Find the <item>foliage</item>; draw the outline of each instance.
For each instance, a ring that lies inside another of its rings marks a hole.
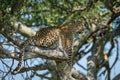
[[[108,80],[110,80],[110,74],[112,74],[112,70],[116,63],[118,66],[117,62],[120,57],[119,56],[119,45],[120,25],[120,1],[118,0],[67,0],[0,0],[0,54],[1,62],[0,64],[5,65],[8,70],[5,72],[2,69],[3,72],[0,73],[4,73],[2,79],[6,79],[6,76],[8,76],[12,70],[14,63],[13,65],[13,62],[11,66],[6,65],[5,61],[3,60],[6,59],[11,58],[12,63],[14,59],[18,60],[18,56],[17,58],[15,57],[19,55],[19,50],[20,44],[24,41],[21,39],[26,39],[26,37],[28,37],[33,36],[35,32],[32,29],[47,27],[55,26],[59,26],[68,22],[73,21],[81,21],[81,22],[84,26],[84,31],[79,35],[77,40],[79,43],[77,44],[77,48],[75,48],[75,51],[74,60],[76,64],[82,57],[91,53],[91,54],[92,55],[87,58],[88,61],[86,65],[88,66],[87,75],[84,76],[89,76],[94,78],[96,79],[103,74]],[[43,70],[37,67],[39,66],[35,66],[36,68],[35,70],[34,67],[25,69],[27,71],[31,70],[31,75],[33,76],[37,76],[48,79],[50,78],[45,76],[48,75],[48,72],[42,75],[43,74],[38,74],[36,70]],[[113,53],[117,54],[116,55],[115,59],[112,65],[110,58],[114,55]],[[27,57],[26,60],[30,58],[32,59],[37,57],[35,56],[33,57]],[[15,25],[11,22],[16,22],[14,23],[19,25],[17,26]],[[107,45],[109,44],[109,46],[107,46],[108,49],[106,49],[106,45]],[[105,70],[101,70],[104,66]],[[89,62],[93,62],[95,64],[93,64]],[[42,69],[46,71],[46,68]],[[20,72],[25,72],[25,70],[24,70]],[[116,49],[115,53],[113,50]],[[47,58],[43,57],[42,58],[46,59]],[[104,74],[107,72],[107,75]],[[41,58],[41,56],[40,57],[37,58]],[[82,48],[85,47],[84,49]],[[78,52],[79,49],[79,54]],[[6,53],[8,52],[9,54]],[[52,73],[51,74],[54,76]]]

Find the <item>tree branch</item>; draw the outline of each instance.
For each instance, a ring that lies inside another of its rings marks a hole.
[[[32,67],[24,67],[17,73],[21,73],[32,70],[36,71],[39,70],[46,70],[47,69],[47,65],[43,64],[38,64],[40,65],[36,65]]]
[[[67,55],[66,55],[63,53],[55,49],[54,50],[48,49],[47,50],[33,46],[28,46],[30,47],[27,47],[28,52],[25,52],[24,60],[30,59],[33,58],[43,58],[55,60],[66,60],[67,59]],[[19,54],[14,52],[8,51],[10,50],[5,49],[0,46],[0,52],[1,50],[0,55],[1,53],[0,58],[12,58],[18,60],[19,58]]]
[[[25,57],[29,58],[29,57],[33,58],[33,55],[35,57],[39,57],[53,60],[66,60],[67,58],[67,54],[64,54],[64,53],[57,50],[58,49],[52,49],[54,50],[47,48],[49,49],[45,49],[44,47],[44,49],[40,47],[39,48],[35,46],[28,46],[30,47],[26,47],[26,50],[29,52],[25,52]],[[28,56],[28,54],[29,54],[29,55]],[[30,57],[30,55],[31,55],[31,56]]]
[[[12,28],[24,35],[24,36],[29,37],[33,36],[37,33],[32,29],[30,28],[25,25],[18,22],[14,20],[11,21]]]

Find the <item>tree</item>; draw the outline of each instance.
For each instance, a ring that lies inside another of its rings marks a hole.
[[[120,76],[116,76],[119,72],[120,71],[115,71],[117,74],[113,76],[113,68],[118,68],[115,66],[119,66],[119,53],[120,55],[119,47],[120,23],[120,1],[118,0],[81,0],[83,1],[78,0],[74,1],[74,0],[35,0],[3,0],[1,1],[0,2],[0,62],[1,66],[0,71],[1,76],[0,74],[2,80],[9,80],[17,78],[19,78],[12,74],[11,75],[12,70],[16,67],[17,62],[15,62],[19,60],[19,54],[21,53],[19,49],[21,45],[22,42],[28,38],[35,35],[35,30],[38,30],[39,28],[55,26],[59,26],[63,24],[72,20],[79,21],[83,24],[84,24],[84,31],[79,34],[76,34],[74,41],[74,57],[73,55],[74,64],[77,64],[78,67],[72,68],[71,72],[72,76],[72,80],[82,80],[103,79],[103,78],[107,80],[113,79],[118,80]],[[67,67],[64,72],[57,72],[57,68],[59,68],[60,67],[56,65],[55,61],[59,60],[63,62],[63,63],[59,64],[65,67],[64,62],[66,62],[67,56],[68,55],[64,56],[64,53],[61,52],[56,49],[53,50],[49,49],[40,48],[36,46],[31,43],[31,45],[28,45],[25,49],[24,63],[23,67],[19,73],[16,75],[20,74],[19,76],[20,76],[24,77],[21,79],[36,79],[36,77],[41,79],[56,80],[57,80],[58,75],[63,73],[67,71]],[[87,55],[87,63],[83,63],[87,65],[87,70],[84,66],[83,67],[79,61],[83,58]],[[85,69],[83,70],[87,72],[87,74],[84,74],[79,71],[79,68]]]

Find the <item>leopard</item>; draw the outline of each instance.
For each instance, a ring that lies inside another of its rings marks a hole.
[[[22,63],[24,59],[24,48],[29,44],[32,42],[34,42],[36,46],[42,47],[45,48],[49,48],[54,45],[56,45],[56,47],[60,50],[61,50],[67,54],[68,55],[67,62],[70,67],[72,67],[73,63],[72,59],[73,53],[73,47],[74,35],[79,32],[82,32],[84,28],[83,27],[83,26],[80,21],[70,21],[72,22],[68,22],[57,27],[51,27],[43,28],[38,31],[37,31],[35,35],[29,38],[25,41],[22,44],[21,50],[21,54],[19,56],[20,59],[18,64],[16,68],[14,69],[12,73],[14,74],[18,73],[21,69],[22,67]]]

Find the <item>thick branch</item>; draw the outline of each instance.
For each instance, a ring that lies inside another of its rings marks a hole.
[[[47,49],[47,50],[40,48],[33,46],[35,47],[31,46],[28,48],[26,48],[30,51],[29,52],[25,52],[24,60],[25,59],[26,60],[32,58],[45,58],[55,60],[66,60],[67,59],[67,55],[63,54],[65,53],[59,52],[59,51],[55,49],[56,50]],[[15,52],[10,52],[10,51],[5,49],[1,47],[0,48],[0,52],[1,50],[0,55],[1,53],[0,58],[13,58],[17,60],[19,59],[18,56],[19,58],[18,54],[14,53]]]
[[[25,25],[15,21],[13,21],[12,23],[11,21],[12,28],[24,35],[28,37],[34,36],[36,33],[34,30],[26,26]]]
[[[48,59],[57,60],[66,60],[67,59],[67,55],[62,52],[61,52],[56,49],[50,50],[52,49],[45,49],[38,47],[40,48],[33,46],[29,46],[31,47],[26,47],[26,50],[31,51],[26,53],[25,54],[26,58],[28,53],[32,55],[31,57],[34,56],[35,57],[39,57]],[[29,55],[28,56],[29,58]]]

